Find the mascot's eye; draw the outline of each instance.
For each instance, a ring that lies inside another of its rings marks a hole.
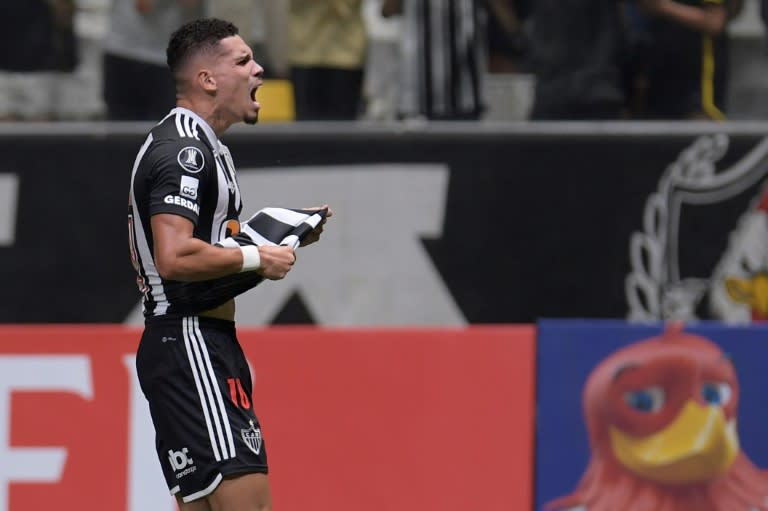
[[[702,396],[705,402],[712,405],[725,405],[730,400],[732,392],[731,387],[728,383],[719,383],[710,382],[703,384],[701,392],[702,392]]]
[[[654,413],[659,411],[665,403],[665,395],[664,390],[660,387],[649,387],[634,391],[626,392],[624,395],[625,402],[632,408],[638,411],[649,413]]]

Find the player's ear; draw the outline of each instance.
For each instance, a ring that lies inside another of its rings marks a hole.
[[[203,69],[198,72],[197,77],[198,83],[203,90],[210,92],[215,91],[217,87],[216,81],[211,72],[207,69]]]

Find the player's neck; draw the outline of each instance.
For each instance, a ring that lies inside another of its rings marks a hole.
[[[181,96],[177,96],[177,106],[191,110],[203,119],[213,130],[217,137],[219,137],[233,124],[222,117],[216,110],[213,103],[209,101],[196,101],[192,98]]]

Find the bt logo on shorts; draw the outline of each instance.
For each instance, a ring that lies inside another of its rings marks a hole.
[[[195,471],[196,470],[193,459],[188,455],[188,450],[186,447],[179,451],[168,450],[168,459],[174,472],[183,471],[180,473],[176,474],[177,480],[184,476]]]

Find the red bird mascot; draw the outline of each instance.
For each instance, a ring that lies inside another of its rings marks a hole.
[[[757,468],[740,449],[736,425],[739,389],[734,366],[717,345],[703,337],[683,333],[681,325],[673,325],[661,336],[637,342],[615,352],[602,361],[591,373],[584,388],[583,403],[592,454],[589,464],[576,490],[570,495],[554,500],[545,506],[545,511],[768,511],[768,475]]]

